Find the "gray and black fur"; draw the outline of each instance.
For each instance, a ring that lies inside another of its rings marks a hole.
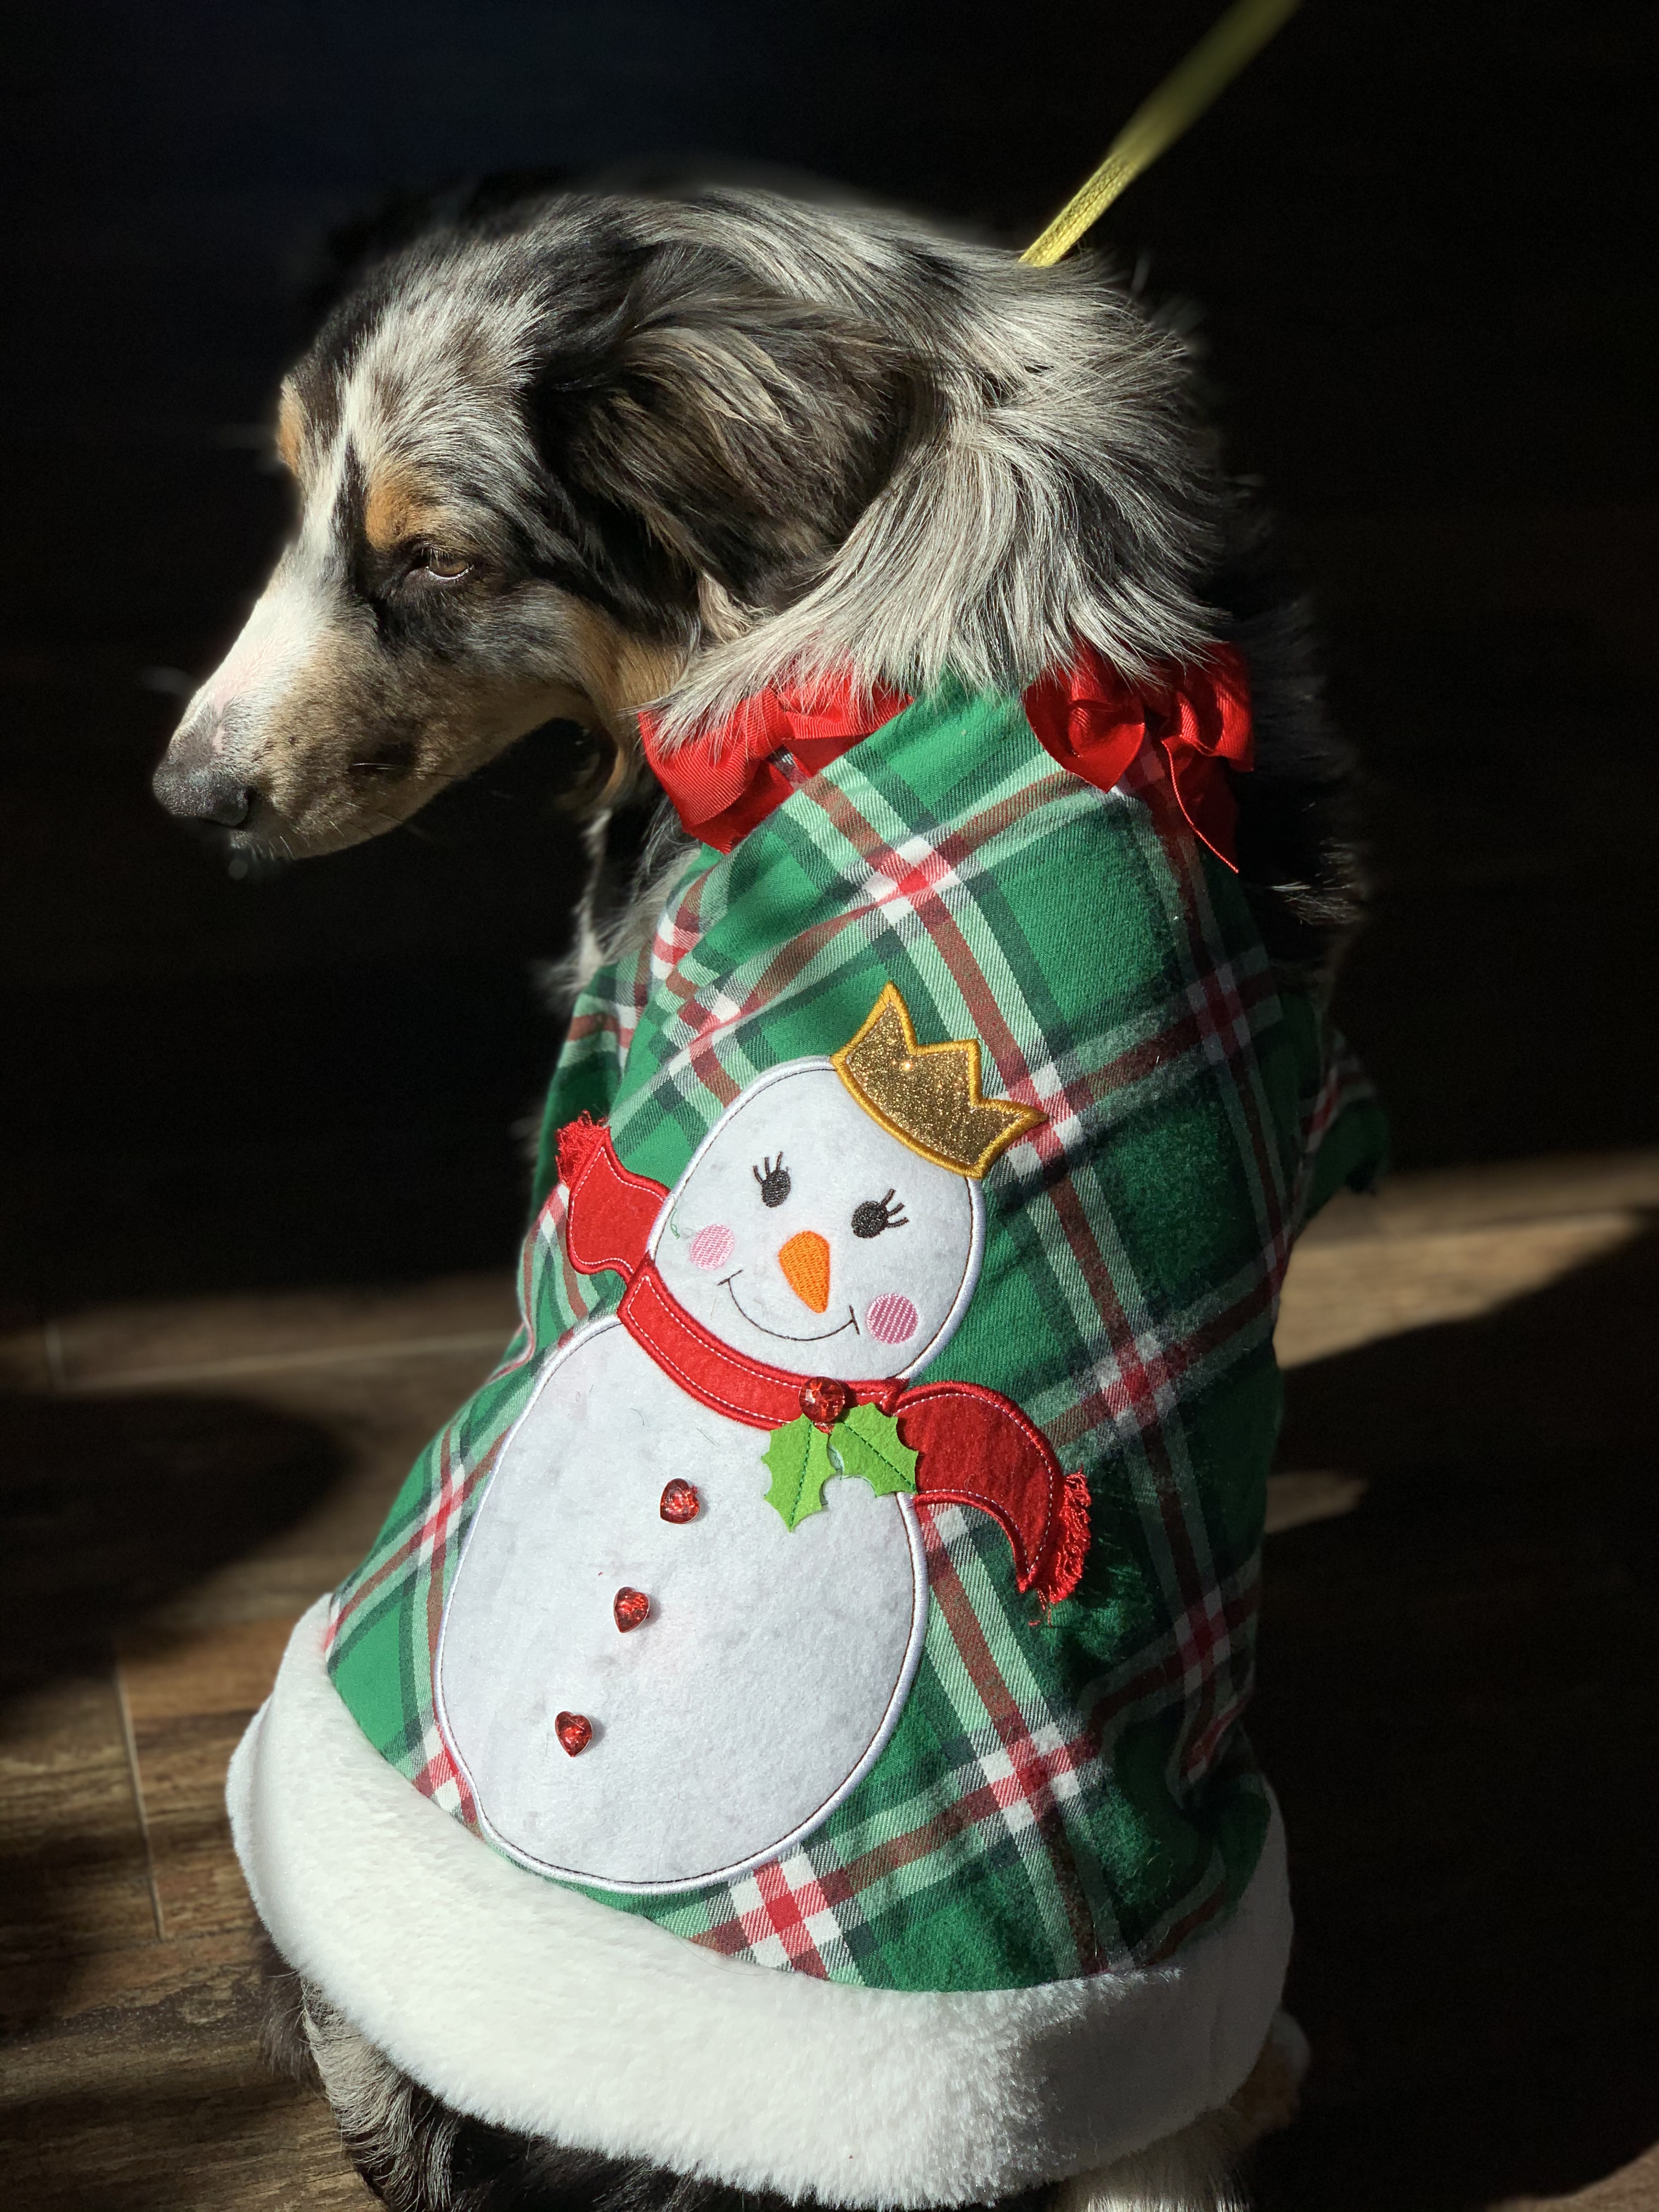
[[[885,213],[799,204],[764,192],[720,191],[677,198],[567,194],[477,209],[381,261],[330,318],[283,387],[278,444],[300,490],[301,521],[242,636],[192,702],[155,780],[170,808],[222,823],[236,844],[305,854],[377,835],[530,731],[574,720],[601,737],[615,761],[595,824],[581,961],[646,915],[639,881],[663,855],[662,806],[640,771],[633,709],[649,701],[681,739],[766,684],[833,669],[915,694],[951,674],[972,684],[1020,689],[1085,639],[1131,677],[1172,668],[1236,641],[1250,666],[1258,766],[1237,781],[1242,873],[1273,957],[1316,979],[1354,918],[1359,893],[1349,811],[1351,760],[1325,718],[1307,625],[1248,500],[1226,477],[1194,404],[1184,345],[1086,256],[1048,272]],[[388,2204],[418,2212],[781,2212],[779,2200],[507,2135],[447,2110],[287,1976],[281,2041],[324,2081],[359,2171]],[[1201,2143],[1177,2181],[1164,2172],[1091,2202],[1215,2207],[1227,2196]]]
[[[1243,868],[1275,957],[1316,963],[1353,915],[1357,883],[1345,805],[1350,764],[1323,714],[1304,622],[1193,402],[1184,346],[1087,257],[1047,272],[884,213],[797,204],[763,192],[715,191],[683,200],[565,195],[484,209],[384,259],[332,314],[284,386],[278,442],[301,491],[301,523],[239,645],[194,700],[157,775],[166,804],[222,822],[236,842],[301,854],[376,835],[533,727],[574,718],[632,757],[632,708],[657,698],[671,730],[688,732],[764,684],[834,666],[914,694],[950,672],[972,684],[1020,688],[1084,637],[1132,676],[1194,659],[1224,639],[1243,647],[1256,695],[1258,769],[1238,784]]]

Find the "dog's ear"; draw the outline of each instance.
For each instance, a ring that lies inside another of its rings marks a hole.
[[[646,591],[690,608],[705,579],[747,611],[775,611],[807,588],[908,451],[926,435],[937,411],[933,382],[924,363],[854,314],[768,290],[714,253],[675,246],[648,253],[611,314],[552,313],[532,402],[534,427],[554,494],[587,548],[623,566]]]

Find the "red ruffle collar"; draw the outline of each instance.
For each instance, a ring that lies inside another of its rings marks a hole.
[[[1131,685],[1091,647],[1084,645],[1066,669],[1048,674],[1026,690],[1022,702],[1035,735],[1060,765],[1103,792],[1114,788],[1149,741],[1162,748],[1176,801],[1194,834],[1235,872],[1237,802],[1227,774],[1249,771],[1254,757],[1248,678],[1242,655],[1231,646],[1212,647],[1206,664],[1184,667],[1144,686]],[[879,689],[869,694],[843,677],[810,687],[775,686],[749,698],[724,722],[671,748],[664,746],[658,719],[646,712],[640,718],[646,757],[689,833],[725,854],[787,798],[793,789],[890,720],[911,702],[903,694]]]

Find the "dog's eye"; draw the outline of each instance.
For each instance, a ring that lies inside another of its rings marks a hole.
[[[783,1163],[782,1154],[775,1161],[769,1157],[763,1158],[763,1165],[754,1165],[751,1171],[759,1187],[763,1201],[769,1208],[779,1206],[789,1197],[792,1187],[791,1176]]]
[[[873,1238],[889,1228],[908,1225],[908,1218],[902,1211],[903,1201],[894,1204],[894,1189],[890,1188],[881,1200],[866,1200],[855,1208],[851,1218],[851,1225],[855,1236],[864,1239]]]
[[[457,581],[470,573],[472,564],[464,555],[437,548],[427,548],[420,556],[417,566],[422,573],[437,580],[447,582]]]

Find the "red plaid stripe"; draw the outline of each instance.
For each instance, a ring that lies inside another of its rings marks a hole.
[[[476,1802],[468,1781],[440,1735],[414,1779],[416,1788],[441,1804],[444,1809],[456,1814],[471,1829],[480,1828]]]
[[[482,1459],[470,1463],[456,1451],[453,1425],[441,1437],[438,1449],[438,1484],[420,1520],[404,1539],[353,1591],[349,1608],[337,1609],[330,1628],[330,1644],[352,1613],[362,1608],[387,1579],[408,1568],[432,1574],[471,1496],[492,1469],[503,1439],[500,1439]]]
[[[1253,1678],[1250,1636],[1259,1608],[1259,1580],[1253,1573],[1247,1581],[1229,1583],[1186,1610],[1166,1633],[1128,1656],[1121,1666],[1089,1685],[1079,1701],[1088,1717],[1090,1740],[1103,1747],[1137,1713],[1165,1706],[1172,1691],[1182,1690],[1188,1703],[1181,1767],[1194,1776],[1206,1771],[1232,1723],[1248,1705]],[[1225,1677],[1230,1686],[1224,1704],[1215,1703],[1216,1686]]]
[[[741,1933],[743,1951],[758,1960],[774,1944],[781,1950],[784,1963],[825,1980],[830,1976],[823,1954],[810,1924],[813,1919],[829,1920],[832,1937],[842,1931],[823,1885],[802,1853],[792,1853],[757,1869],[741,1886],[753,1891],[759,1902],[750,1908],[737,1910],[729,1925]],[[720,1942],[711,1946],[731,1954],[737,1947]],[[697,1939],[707,1945],[709,1936]]]
[[[775,958],[763,965],[740,994],[732,992],[729,978],[702,985],[684,973],[668,979],[680,1002],[672,1041],[690,1054],[693,1070],[723,1105],[737,1091],[714,1054],[720,1036],[771,1003],[837,939],[851,933],[860,943],[867,939],[873,918],[901,905],[919,912],[973,855],[1006,834],[1010,824],[1070,786],[1071,780],[1058,775],[1040,779],[1020,794],[1018,804],[1000,803],[940,833],[938,845],[918,836],[891,848],[833,787],[811,790],[811,799],[872,866],[872,883],[835,914],[791,938]]]

